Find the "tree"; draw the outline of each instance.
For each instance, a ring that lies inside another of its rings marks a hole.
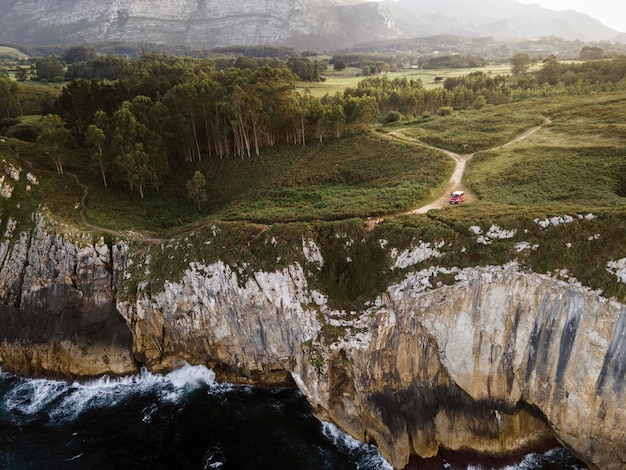
[[[525,53],[518,53],[510,59],[511,63],[511,70],[512,74],[516,76],[525,75],[528,71],[530,67],[531,63],[531,58]]]
[[[207,197],[206,190],[206,181],[204,176],[200,171],[196,171],[191,179],[187,182],[186,186],[188,191],[189,198],[195,201],[198,207],[199,212],[201,209],[201,203],[206,201]]]
[[[334,63],[334,70],[339,71],[341,71],[347,68],[346,64],[343,60],[339,60]]]
[[[26,67],[24,66],[18,65],[15,72],[16,80],[21,82],[26,81],[29,77],[30,67]]]
[[[23,86],[7,78],[0,77],[0,119],[15,117],[21,115],[20,102],[20,98],[23,93]]]
[[[543,83],[547,83],[551,85],[556,85],[560,79],[564,68],[557,60],[556,56],[552,55],[545,59],[542,68],[537,75],[539,80]]]
[[[142,199],[145,193],[145,188],[148,183],[152,182],[158,189],[160,182],[155,163],[162,149],[160,140],[156,134],[150,132],[146,125],[140,122],[132,110],[132,103],[126,100],[119,109],[114,113],[112,122],[113,132],[113,144],[116,154],[115,161],[122,171],[123,177],[130,185],[131,190],[137,189]]]
[[[314,62],[307,58],[297,57],[293,57],[288,60],[287,66],[290,70],[303,81],[315,81],[315,70],[318,70],[318,77],[319,73],[318,64]]]
[[[104,156],[104,147],[106,139],[104,128],[106,124],[106,113],[99,111],[96,115],[95,120],[98,124],[89,125],[87,130],[85,139],[87,144],[95,148],[96,151],[94,152],[93,157],[97,162],[102,176],[104,187],[107,187],[106,166]]]
[[[486,99],[483,95],[478,95],[475,99],[472,104],[473,109],[480,109],[484,108],[487,104],[487,100]]]
[[[63,154],[62,149],[69,147],[72,143],[73,139],[70,131],[65,128],[60,116],[54,114],[50,114],[44,117],[44,125],[41,133],[36,142],[45,150],[46,155],[51,155],[55,164],[58,173],[63,175]]]
[[[64,78],[65,63],[53,55],[48,55],[47,57],[40,59],[35,62],[36,74],[38,80],[43,80],[52,81],[58,78]]]
[[[595,46],[584,46],[581,50],[578,57],[582,60],[596,60],[604,58],[604,51],[602,48]]]
[[[82,45],[73,46],[65,50],[63,57],[67,64],[72,64],[78,62],[86,61],[95,59],[97,55],[95,50],[93,48]]]

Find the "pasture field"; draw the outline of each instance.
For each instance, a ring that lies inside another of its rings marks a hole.
[[[14,48],[0,45],[0,57],[7,59],[13,60],[28,59],[29,57],[28,55]]]
[[[480,204],[496,204],[506,206],[551,206],[564,211],[582,207],[622,207],[626,202],[626,156],[624,144],[626,140],[626,93],[621,92],[583,96],[557,98],[538,104],[535,110],[543,109],[551,122],[527,140],[493,151],[486,150],[478,153],[469,161],[465,176],[465,183],[478,195]]]
[[[483,67],[477,68],[462,68],[430,69],[426,70],[410,69],[395,72],[391,72],[384,74],[391,80],[398,78],[405,78],[408,80],[421,80],[426,89],[431,89],[443,86],[443,79],[450,77],[455,77],[465,75],[479,71],[488,74],[497,74],[506,75],[510,74],[510,65],[506,64],[494,64]],[[331,65],[328,70],[321,75],[326,80],[322,82],[299,82],[297,88],[302,91],[308,89],[313,96],[321,97],[327,94],[333,95],[336,93],[342,93],[348,87],[356,87],[359,81],[363,80],[361,73],[361,69],[353,68],[348,68],[339,72],[333,70]],[[434,80],[439,76],[441,80]]]

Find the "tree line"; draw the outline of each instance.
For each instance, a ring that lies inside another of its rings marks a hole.
[[[480,71],[457,77],[449,77],[444,80],[442,88],[426,89],[420,79],[395,78],[391,79],[386,76],[368,77],[359,82],[357,86],[347,88],[344,93],[344,98],[369,96],[375,99],[380,117],[389,122],[405,118],[416,118],[425,113],[432,114],[448,113],[452,109],[460,110],[471,108],[479,109],[488,104],[496,105],[514,102],[536,97],[551,96],[564,93],[584,93],[595,90],[623,89],[626,85],[626,55],[612,59],[587,61],[583,63],[561,63],[552,55],[542,63],[541,68],[534,72],[529,72],[530,58],[525,67],[519,67],[513,76],[487,73]]]
[[[219,71],[212,61],[150,54],[131,61],[116,82],[78,79],[65,86],[54,109],[79,145],[89,148],[105,186],[111,173],[121,178],[143,198],[148,187],[159,191],[164,175],[186,163],[213,158],[248,158],[260,155],[261,149],[281,143],[304,145],[311,139],[322,141],[331,134],[338,137],[347,130],[359,128],[375,121],[378,114],[375,100],[370,97],[352,97],[345,99],[341,95],[318,98],[297,92],[295,85],[297,78],[288,68],[264,66],[254,70],[234,68]]]
[[[148,189],[160,190],[165,174],[189,167],[189,163],[208,159],[251,158],[260,155],[262,149],[282,143],[305,145],[312,140],[322,141],[364,128],[377,120],[389,121],[448,113],[455,109],[480,108],[488,104],[499,104],[561,93],[587,92],[592,89],[622,89],[626,83],[626,57],[575,64],[558,62],[555,58],[548,58],[539,70],[531,73],[522,67],[515,76],[492,75],[481,72],[444,79],[442,88],[426,89],[421,81],[383,76],[369,77],[340,93],[318,97],[296,91],[295,83],[299,79],[286,64],[281,62],[248,68],[220,68],[213,60],[170,56],[163,54],[146,54],[124,62],[115,80],[77,78],[63,88],[38,136],[38,141],[52,157],[58,171],[63,172],[63,147],[74,145],[87,149],[105,186],[113,179],[125,181],[130,189],[143,197]],[[22,114],[25,86],[0,76],[0,131],[3,118],[11,119]],[[188,188],[200,204],[201,176],[195,175]],[[90,51],[75,51],[74,64],[97,62],[99,57],[84,58],[80,55]]]

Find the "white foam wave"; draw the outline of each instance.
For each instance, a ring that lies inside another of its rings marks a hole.
[[[359,453],[363,455],[356,469],[390,470],[394,469],[380,454],[378,450],[375,446],[363,443],[353,438],[344,432],[335,425],[327,422],[322,422],[322,431],[325,437],[331,441],[339,449],[350,454]]]
[[[47,414],[51,422],[67,422],[72,421],[89,409],[116,407],[135,396],[150,393],[155,393],[161,402],[172,403],[181,400],[186,393],[201,387],[217,390],[221,387],[215,382],[215,372],[203,366],[186,365],[166,375],[153,374],[143,369],[138,375],[116,378],[105,376],[89,382],[67,382],[43,379],[20,379],[1,397],[0,408],[15,416],[16,420],[33,418],[42,414]],[[7,379],[11,376],[6,374],[1,379]],[[148,409],[147,418],[151,414]]]
[[[545,464],[552,465],[563,465],[558,462],[563,462],[567,460],[567,451],[563,448],[558,447],[550,450],[543,454],[534,454],[534,453],[526,455],[522,461],[518,464],[511,466],[504,467],[502,470],[533,470],[539,468],[544,468]],[[582,470],[588,468],[583,466],[578,466],[577,464],[571,463],[566,467],[571,470]]]
[[[65,393],[66,385],[60,382],[38,379],[19,382],[6,393],[3,397],[3,409],[10,413],[15,413],[24,416],[35,416],[43,410],[49,407]]]

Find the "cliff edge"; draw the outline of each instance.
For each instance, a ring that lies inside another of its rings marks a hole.
[[[44,212],[37,212],[28,227],[5,219],[5,235],[0,243],[1,329],[0,355],[4,369],[30,375],[47,374],[78,376],[132,373],[140,362],[152,370],[168,370],[185,362],[210,365],[224,378],[238,382],[273,384],[295,383],[306,396],[320,418],[333,421],[359,440],[375,443],[395,468],[404,468],[412,455],[432,457],[441,449],[468,449],[498,455],[531,448],[555,437],[595,469],[622,469],[626,460],[625,432],[626,306],[574,281],[529,272],[513,262],[506,265],[459,268],[437,266],[444,244],[418,243],[404,253],[389,248],[383,238],[376,241],[391,261],[395,279],[360,310],[337,309],[319,281],[328,262],[316,239],[302,236],[297,257],[279,262],[273,270],[250,266],[252,262],[230,263],[209,257],[220,228],[197,236],[206,252],[191,243],[192,236],[168,242],[149,251],[126,241],[109,241],[53,223]],[[176,276],[157,280],[158,263],[167,263],[175,253],[186,267]],[[274,238],[261,242],[269,252],[282,242]],[[349,238],[341,239],[344,245],[362,243]]]

